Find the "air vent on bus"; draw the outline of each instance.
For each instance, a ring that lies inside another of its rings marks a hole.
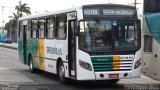
[[[105,59],[101,60],[100,58],[96,57],[91,57],[94,69],[95,72],[104,71],[125,71],[133,69],[132,68],[132,66],[133,60],[113,60],[112,57],[105,57],[108,59]]]

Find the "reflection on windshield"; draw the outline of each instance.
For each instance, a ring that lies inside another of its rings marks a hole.
[[[137,31],[137,23],[134,21],[130,21],[106,20],[93,20],[91,21],[81,21],[80,24],[80,47],[82,50],[96,52],[112,52],[113,50],[116,51],[127,51],[136,50],[138,46],[138,36],[139,38]]]

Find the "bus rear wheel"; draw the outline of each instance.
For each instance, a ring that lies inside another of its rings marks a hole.
[[[59,62],[58,67],[58,76],[61,83],[66,83],[65,73],[65,69],[63,63],[61,62]]]
[[[35,73],[36,71],[35,67],[34,69],[33,59],[31,55],[29,58],[29,68],[30,72]]]

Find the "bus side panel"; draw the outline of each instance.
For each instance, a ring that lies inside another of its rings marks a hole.
[[[77,60],[76,65],[77,63],[76,67],[77,65],[77,80],[96,80],[96,78],[93,67],[92,66],[92,71],[87,70],[81,67],[79,63],[79,60],[82,60],[86,62],[91,64],[92,62],[91,63],[91,59],[90,55],[80,50],[77,50],[77,54],[76,52],[77,56]]]
[[[45,39],[44,44],[44,54],[45,60],[44,65],[45,63],[44,67],[45,65],[45,71],[46,71],[56,74],[57,72],[57,65],[56,67],[57,63],[57,60],[60,59],[62,60],[65,67],[66,67],[65,70],[65,76],[68,77],[68,60],[65,59],[67,59],[66,56],[68,55],[67,50],[68,50],[67,47],[68,47],[67,44],[67,40],[57,40],[53,39],[55,40],[47,39],[49,40]]]
[[[160,80],[160,70],[159,72],[160,64],[160,56],[159,58],[160,54],[160,51],[159,53],[160,47],[160,46],[158,42],[154,39],[153,40],[153,44],[152,42],[153,46],[153,50],[152,53],[148,53],[144,52],[143,55],[143,74],[154,79],[159,80]]]
[[[136,68],[135,67],[136,62],[142,59],[142,53],[141,49],[135,53],[135,56],[133,64],[131,77],[133,78],[140,77],[141,76],[141,72],[142,66],[140,66]]]
[[[19,28],[18,33],[18,47],[19,59],[24,65],[25,63],[25,57],[24,53],[25,51],[24,38],[23,25],[23,23],[21,22],[19,22],[19,26],[18,30]]]
[[[32,56],[33,50],[32,42],[31,37],[29,40],[28,38],[26,44],[27,48],[26,46],[27,50],[26,62],[29,66],[29,60],[28,62],[29,58],[29,54],[31,54]]]
[[[55,45],[55,40],[49,39],[45,39],[44,44],[44,52],[45,62],[45,66],[44,64],[45,68],[45,71],[50,72],[56,74],[57,72],[56,65],[57,61],[57,57],[55,55],[51,55],[53,54],[51,48],[52,47],[56,46]]]
[[[23,42],[22,38],[18,38],[18,50],[19,56],[19,60],[24,64],[23,51],[22,52],[23,48]]]
[[[144,14],[143,23],[143,48],[144,46],[143,55],[143,74],[154,79],[159,80],[160,80],[160,70],[159,72],[160,64],[160,54],[159,49],[160,51],[160,46],[159,29],[159,23],[160,17],[159,19],[160,13],[153,13],[151,14]]]
[[[44,61],[44,39],[31,39],[27,41],[28,45],[27,43],[27,55],[31,54],[33,58],[34,65],[34,69],[35,68],[42,70],[45,70],[45,68],[44,64],[45,66]]]
[[[45,70],[45,66],[44,55],[44,39],[39,39],[38,46],[39,46],[38,50],[39,52],[39,56],[38,60],[36,60],[37,65],[38,63],[38,68],[41,70]]]
[[[39,68],[37,61],[39,60],[39,52],[38,41],[39,43],[38,39],[32,39],[31,42],[32,46],[31,50],[30,50],[33,58],[34,68],[40,69]]]

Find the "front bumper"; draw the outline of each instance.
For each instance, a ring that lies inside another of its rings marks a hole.
[[[131,73],[132,75],[131,71],[127,72],[129,71],[125,72],[127,71],[119,71],[121,72],[117,71],[119,72],[95,72],[95,79],[98,80],[103,80],[116,79],[124,79],[131,78]],[[110,74],[114,75],[118,75],[118,77],[111,77],[108,75],[112,75]]]

